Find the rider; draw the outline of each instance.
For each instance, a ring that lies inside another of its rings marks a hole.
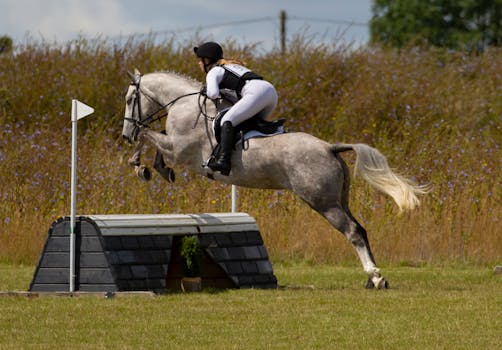
[[[277,105],[278,95],[273,85],[247,68],[240,61],[224,59],[222,47],[218,43],[212,42],[207,42],[193,49],[199,59],[198,63],[202,71],[206,72],[206,95],[211,99],[217,99],[220,95],[220,89],[226,89],[233,90],[238,98],[237,102],[228,110],[221,120],[221,134],[220,151],[215,160],[211,160],[207,165],[214,171],[218,171],[223,175],[228,176],[231,168],[231,155],[234,137],[234,127],[248,119],[257,115],[264,120],[270,115]]]

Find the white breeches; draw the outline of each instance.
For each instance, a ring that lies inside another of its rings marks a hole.
[[[272,112],[277,105],[278,97],[277,93],[273,85],[266,81],[262,80],[249,80],[242,89],[241,93],[242,97],[236,104],[231,107],[221,120],[220,124],[223,125],[224,122],[229,121],[235,126],[252,117],[258,114],[260,118],[265,120]]]

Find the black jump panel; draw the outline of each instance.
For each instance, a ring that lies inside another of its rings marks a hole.
[[[174,247],[173,242],[175,236],[197,235],[207,258],[218,267],[235,288],[277,288],[277,281],[259,230],[253,217],[243,213],[217,213],[219,214],[153,215],[104,215],[80,216],[76,218],[75,265],[75,290],[94,292],[139,291],[165,292],[168,272]],[[29,290],[39,292],[62,292],[69,291],[70,269],[70,217],[59,218],[52,224]]]

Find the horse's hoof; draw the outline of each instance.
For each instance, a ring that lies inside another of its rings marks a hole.
[[[175,181],[175,174],[173,169],[168,167],[164,167],[160,168],[155,168],[160,175],[167,181],[171,183],[174,183]]]
[[[378,278],[374,278],[373,282],[376,289],[388,289],[389,285],[386,279],[382,277],[376,277]]]
[[[381,277],[373,277],[373,279],[369,277],[365,287],[367,289],[387,289],[389,288],[389,284],[387,280],[385,278]]]
[[[145,165],[135,166],[135,172],[138,177],[143,181],[147,182],[147,181],[151,180],[152,176],[150,171],[147,167],[143,166]]]
[[[168,168],[169,170],[168,169],[168,174],[167,178],[168,182],[173,183],[174,183],[176,178],[175,175],[174,170],[170,168]]]

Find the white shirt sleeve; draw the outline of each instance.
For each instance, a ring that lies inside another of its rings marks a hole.
[[[206,92],[207,96],[211,99],[216,99],[219,95],[219,85],[223,78],[225,71],[222,67],[218,66],[214,67],[207,73],[206,78],[207,91]]]

